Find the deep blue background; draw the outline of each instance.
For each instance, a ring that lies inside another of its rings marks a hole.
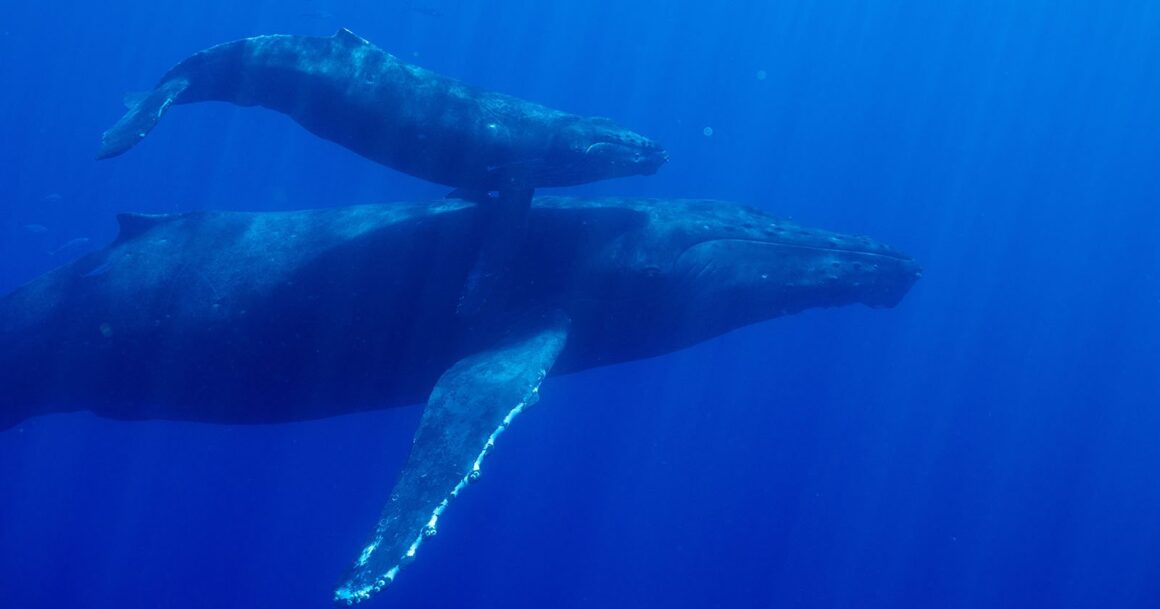
[[[12,288],[113,236],[115,211],[302,208],[442,196],[445,189],[402,176],[314,138],[279,114],[215,103],[176,108],[145,143],[115,161],[93,162],[101,132],[119,118],[123,92],[148,88],[170,65],[203,46],[260,33],[328,34],[343,25],[401,57],[464,80],[576,112],[609,116],[666,144],[673,161],[656,176],[592,184],[569,192],[714,197],[748,202],[811,225],[872,235],[918,256],[927,273],[899,308],[816,311],[751,327],[678,354],[547,381],[541,404],[520,419],[487,463],[485,479],[449,509],[439,536],[378,602],[382,607],[1159,607],[1160,603],[1160,47],[1160,6],[1154,2],[949,0],[944,2],[785,0],[779,2],[415,0],[422,12],[394,1],[48,1],[5,5],[0,17],[0,291]],[[118,424],[80,413],[35,419],[0,435],[0,607],[327,607],[333,585],[361,547],[401,463],[419,410],[410,408],[301,424],[251,428],[165,423]],[[50,255],[76,237],[90,242]]]

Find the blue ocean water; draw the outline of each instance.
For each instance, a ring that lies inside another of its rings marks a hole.
[[[655,176],[607,181],[566,190],[570,193],[710,197],[747,202],[813,226],[870,235],[918,257],[926,273],[897,309],[825,309],[759,324],[669,356],[547,380],[540,405],[519,419],[487,462],[487,476],[447,510],[439,536],[376,603],[385,607],[1160,607],[1160,170],[1160,6],[1152,2],[1024,1],[875,2],[827,0],[735,3],[424,0],[157,3],[48,1],[5,5],[0,21],[0,290],[6,291],[112,238],[116,211],[274,210],[441,197],[447,190],[386,169],[312,136],[279,114],[215,103],[177,107],[142,146],[113,161],[93,161],[101,133],[120,116],[123,93],[148,88],[176,61],[208,45],[263,33],[329,34],[344,26],[407,60],[472,83],[582,114],[603,115],[664,143],[673,160]],[[417,407],[297,424],[257,427],[112,422],[81,413],[34,418],[0,435],[0,607],[320,607],[364,541],[404,459],[419,412]]]

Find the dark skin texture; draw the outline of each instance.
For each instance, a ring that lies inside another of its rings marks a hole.
[[[493,344],[515,322],[544,310],[562,310],[573,321],[567,347],[553,370],[564,372],[663,354],[753,322],[810,308],[858,302],[891,306],[909,287],[918,269],[911,260],[871,240],[798,227],[744,207],[711,201],[537,198],[514,259],[502,309],[485,320],[463,319],[455,313],[462,285],[474,264],[488,223],[478,204],[453,200],[280,213],[198,213],[170,216],[163,221],[130,217],[119,241],[36,280],[0,300],[0,387],[0,408],[9,418],[84,407],[114,418],[154,418],[249,423],[299,420],[422,401],[437,377],[457,359]]]
[[[606,119],[574,115],[506,95],[478,89],[402,61],[348,31],[342,30],[330,37],[262,36],[225,43],[196,53],[175,66],[105,134],[98,159],[119,155],[138,143],[172,106],[213,100],[265,107],[288,115],[311,132],[378,163],[429,181],[455,187],[452,196],[485,203],[492,220],[486,243],[462,288],[457,314],[468,319],[491,315],[502,302],[502,279],[512,261],[511,243],[520,241],[535,187],[567,186],[621,176],[653,174],[668,158],[661,146]]]
[[[419,178],[476,193],[580,184],[606,178],[653,174],[668,158],[661,146],[606,119],[574,115],[506,95],[479,89],[402,61],[344,29],[331,37],[261,36],[218,45],[192,55],[169,71],[104,137],[98,159],[119,155],[138,143],[172,105],[215,100],[246,106],[256,105],[285,113],[311,132],[374,161]]]
[[[366,601],[390,583],[434,529],[447,503],[480,474],[479,466],[498,435],[523,408],[537,401],[543,377],[670,352],[748,324],[809,308],[861,303],[878,307],[897,304],[918,276],[918,265],[901,253],[863,238],[798,227],[748,208],[714,201],[623,199],[586,200],[542,198],[533,203],[526,228],[510,250],[510,280],[502,286],[503,299],[486,317],[467,319],[457,313],[461,286],[474,270],[479,249],[490,247],[487,205],[454,200],[280,213],[196,213],[157,218],[122,217],[122,235],[110,246],[39,278],[0,301],[0,430],[39,413],[87,408],[103,416],[125,419],[155,418],[227,423],[266,423],[324,417],[427,400],[409,458],[387,498],[381,518],[333,598],[342,607]]]

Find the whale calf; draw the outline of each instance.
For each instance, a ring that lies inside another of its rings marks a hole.
[[[83,409],[122,420],[161,419],[227,423],[267,423],[310,419],[426,401],[410,455],[387,499],[382,516],[333,597],[338,605],[355,605],[383,589],[435,531],[449,502],[480,475],[483,458],[520,412],[537,401],[543,377],[668,353],[749,324],[811,308],[856,304],[890,308],[901,300],[921,273],[911,257],[866,238],[804,228],[744,206],[714,201],[609,198],[592,200],[537,197],[516,250],[501,312],[471,321],[455,314],[461,285],[470,272],[489,223],[480,203],[453,199],[292,212],[199,212],[162,216],[122,215],[116,241],[0,297],[0,430],[34,415]]]
[[[315,135],[334,142],[373,161],[420,178],[470,192],[485,192],[574,185],[607,178],[654,173],[669,158],[661,146],[604,118],[578,116],[499,93],[485,91],[402,61],[344,28],[331,37],[283,35],[258,36],[221,44],[193,54],[168,71],[150,92],[130,101],[129,111],[104,134],[98,159],[120,155],[143,139],[172,105],[221,100],[243,106],[261,106],[286,114]]]

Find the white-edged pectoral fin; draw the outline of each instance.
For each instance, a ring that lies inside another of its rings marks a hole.
[[[404,564],[413,558],[422,541],[435,533],[439,518],[451,499],[479,475],[480,464],[498,437],[519,413],[538,399],[538,388],[562,350],[567,339],[569,320],[563,313],[554,312],[529,320],[495,348],[463,358],[446,371],[435,385],[422,416],[410,454],[374,532],[335,594],[337,605],[353,605],[367,599],[390,583]]]

